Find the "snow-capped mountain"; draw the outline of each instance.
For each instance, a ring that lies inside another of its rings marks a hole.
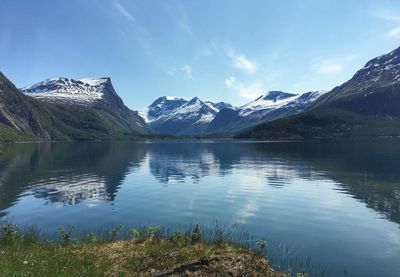
[[[208,125],[214,118],[221,108],[232,107],[234,106],[224,102],[214,103],[209,101],[204,102],[197,97],[187,100],[182,98],[166,96],[164,96],[157,99],[149,106],[139,111],[139,115],[152,127],[154,131],[160,134],[176,135],[187,135],[204,134]]]
[[[224,102],[219,102],[215,103],[208,101],[204,102],[209,105],[218,111],[226,108],[235,109],[237,108],[232,105],[228,103]]]
[[[92,108],[98,111],[106,112],[108,118],[112,120],[112,127],[122,130],[127,133],[135,132],[144,133],[148,133],[150,129],[142,118],[137,112],[129,109],[123,102],[116,92],[111,82],[111,79],[107,77],[93,78],[89,78],[77,80],[62,77],[60,78],[52,78],[30,86],[25,87],[21,89],[23,93],[36,99],[60,106],[67,106]]]
[[[321,96],[324,92],[321,91],[309,92],[302,94],[289,93],[278,91],[270,91],[254,100],[234,110],[230,109],[223,109],[218,113],[210,124],[207,130],[208,133],[232,133],[266,121],[270,121],[282,117],[299,113],[308,107]]]
[[[106,92],[107,94],[107,87],[110,79],[106,77],[94,78],[89,78],[78,80],[60,77],[62,78],[52,78],[30,86],[25,87],[21,89],[27,95],[40,99],[44,99],[49,101],[84,105],[90,105],[103,99]]]
[[[203,101],[196,97],[190,100],[183,99],[178,97],[164,96],[157,99],[149,106],[139,111],[139,115],[149,124],[156,133],[172,135],[199,135],[221,133],[232,133],[252,126],[265,121],[301,112],[322,95],[323,92],[308,92],[300,95],[278,91],[271,91],[240,107],[235,107],[228,103],[222,102],[215,103],[208,101]]]
[[[271,110],[276,109],[285,105],[289,103],[298,96],[295,94],[278,91],[270,91],[254,100],[242,106],[238,110],[238,114],[242,117],[252,116],[253,117],[262,117]]]
[[[367,89],[372,86],[375,86],[384,81],[387,85],[396,83],[400,81],[400,48],[397,48],[389,53],[375,58],[366,63],[364,67],[358,71],[356,73],[350,81],[359,87],[359,89]]]
[[[321,96],[308,107],[306,111],[292,117],[264,123],[249,129],[237,136],[241,138],[261,138],[270,139],[283,138],[287,139],[294,138],[321,138],[344,137],[398,137],[400,132],[400,47],[390,52],[374,58],[366,63],[364,67],[357,71],[351,79]]]
[[[386,54],[377,57],[367,62],[365,66],[356,72],[354,76],[349,80],[341,85],[336,87],[314,104],[318,105],[335,101],[347,96],[360,94],[361,96],[365,97],[370,94],[376,92],[375,90],[389,87],[391,86],[400,84],[400,47]]]

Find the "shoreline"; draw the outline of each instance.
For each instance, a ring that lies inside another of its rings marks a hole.
[[[117,238],[122,225],[108,231],[107,235],[99,236],[91,232],[85,233],[77,237],[71,236],[73,228],[59,228],[60,240],[55,241],[43,239],[43,234],[33,226],[22,231],[15,225],[3,222],[0,226],[0,275],[5,276],[96,276],[228,276],[256,276],[285,277],[291,275],[272,269],[264,255],[266,241],[258,241],[259,251],[237,244],[224,237],[220,230],[215,230],[216,235],[212,240],[204,239],[201,227],[197,225],[185,233],[176,232],[172,234],[166,232],[160,227],[147,227],[140,229],[129,229],[130,238],[122,240]]]

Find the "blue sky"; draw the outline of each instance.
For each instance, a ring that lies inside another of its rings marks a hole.
[[[143,0],[139,1],[123,0],[0,0],[0,70],[20,87],[35,83],[48,78],[61,76],[75,78],[110,76],[117,91],[129,107],[136,109],[149,105],[155,98],[166,94],[191,98],[197,96],[205,100],[230,102],[237,105],[243,104],[270,90],[280,90],[298,93],[314,90],[328,90],[348,79],[370,59],[400,46],[400,1],[336,0],[291,0],[272,1],[262,0],[185,0]]]

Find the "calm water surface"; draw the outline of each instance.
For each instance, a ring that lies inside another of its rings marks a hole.
[[[312,262],[328,267],[329,276],[344,276],[345,269],[348,276],[400,276],[400,140],[386,139],[385,140],[282,142],[183,141],[161,142],[65,143],[20,144],[0,146],[0,216],[13,218],[16,223],[23,225],[35,224],[44,230],[54,231],[58,226],[73,225],[83,229],[95,229],[109,224],[156,225],[178,226],[193,223],[209,224],[215,219],[222,224],[241,223],[254,238],[266,238],[272,248],[283,243],[292,250],[292,255],[302,259],[312,258]]]

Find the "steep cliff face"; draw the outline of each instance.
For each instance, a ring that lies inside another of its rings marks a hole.
[[[45,139],[50,139],[49,133],[43,128],[35,111],[42,109],[36,101],[24,95],[0,72],[0,124],[2,124],[2,131],[0,136],[5,137],[6,135],[20,132],[22,137],[34,138],[36,136]]]
[[[152,132],[143,119],[139,116],[137,112],[129,109],[124,103],[115,90],[109,77],[101,77],[99,78],[89,78],[78,80],[67,78],[52,78],[34,85],[23,88],[22,90],[25,94],[33,97],[43,102],[54,104],[66,107],[73,107],[81,109],[93,110],[106,113],[110,120],[124,132],[129,133],[148,134]]]
[[[114,139],[146,134],[150,132],[148,127],[144,121],[138,116],[136,112],[129,110],[114,91],[109,91],[110,95],[106,96],[99,101],[90,105],[81,105],[74,103],[67,104],[64,102],[49,100],[47,98],[33,97],[24,94],[18,89],[2,74],[0,74],[0,141],[41,140],[91,140]],[[108,79],[105,87],[112,88],[111,82]]]

